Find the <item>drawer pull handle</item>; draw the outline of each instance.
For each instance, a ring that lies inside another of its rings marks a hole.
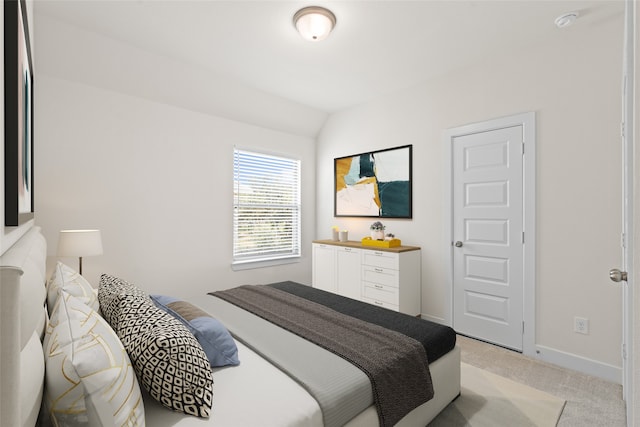
[[[383,271],[384,273],[384,270],[379,268],[374,268],[374,271],[382,273]]]
[[[383,289],[383,286],[381,285],[376,285],[378,284],[374,285],[375,287],[379,289]]]
[[[380,306],[384,305],[383,303],[378,301],[374,300],[374,302],[376,305],[380,305]]]

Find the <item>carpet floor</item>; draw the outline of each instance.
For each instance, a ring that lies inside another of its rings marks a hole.
[[[432,427],[461,427],[465,426],[478,427],[513,426],[524,427],[556,427],[566,401],[555,396],[462,362],[461,367],[461,395],[443,411],[428,425]]]
[[[458,336],[457,342],[461,349],[461,358],[463,362],[550,394],[566,401],[564,408],[558,422],[558,427],[626,427],[626,410],[622,395],[621,385],[533,359],[513,351],[462,336]]]

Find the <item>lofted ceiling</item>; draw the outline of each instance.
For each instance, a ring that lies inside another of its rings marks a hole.
[[[611,19],[619,19],[624,11],[624,2],[620,0],[590,1],[574,0],[430,1],[370,1],[360,0],[338,1],[258,1],[126,0],[91,0],[81,1],[35,0],[35,12],[153,53],[203,68],[230,81],[325,112],[333,112],[360,104],[497,55],[504,55],[539,44],[548,43],[568,32],[587,31]],[[318,4],[331,9],[337,17],[337,27],[326,41],[314,43],[303,40],[292,25],[292,16],[299,8]],[[557,15],[576,10],[581,16],[572,26],[560,30],[553,24]]]

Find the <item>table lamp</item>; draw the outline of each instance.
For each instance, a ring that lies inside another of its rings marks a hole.
[[[60,230],[57,252],[57,257],[79,257],[79,272],[82,276],[82,258],[85,256],[103,255],[103,251],[100,230]]]

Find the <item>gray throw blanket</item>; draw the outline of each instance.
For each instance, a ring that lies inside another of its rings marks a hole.
[[[210,293],[296,334],[342,357],[361,369],[370,379],[376,406],[381,426],[393,426],[409,412],[433,397],[433,388],[426,353],[422,345],[417,341],[404,335],[335,311],[326,307],[268,286],[248,285],[224,291]]]

